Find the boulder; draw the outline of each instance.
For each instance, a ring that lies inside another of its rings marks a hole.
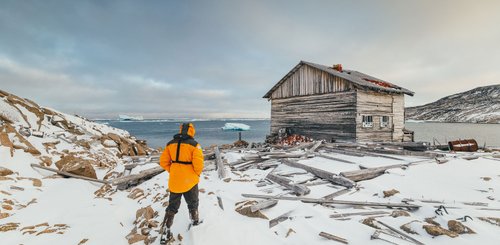
[[[109,147],[118,147],[118,144],[113,140],[107,139],[105,140],[104,140],[102,144],[104,145],[102,146]]]
[[[448,227],[450,231],[460,234],[475,234],[475,232],[471,229],[460,222],[456,220],[449,220],[448,223]]]
[[[84,159],[73,155],[67,155],[63,157],[58,161],[55,164],[58,169],[62,171],[68,172],[74,174],[91,178],[97,179],[97,177],[95,171],[93,167],[94,162],[91,160]]]
[[[399,191],[395,189],[390,189],[392,190],[383,191],[384,197],[385,198],[392,196],[398,193],[400,193]]]
[[[13,174],[13,173],[14,172],[9,169],[2,167],[0,167],[0,176],[5,176]]]
[[[423,229],[429,234],[433,236],[447,235],[448,236],[452,238],[454,238],[458,236],[458,234],[457,233],[443,228],[439,226],[433,225],[423,225]]]

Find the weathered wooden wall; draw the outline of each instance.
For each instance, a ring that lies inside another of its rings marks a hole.
[[[295,133],[309,136],[315,139],[324,139],[328,141],[333,139],[354,140],[356,136],[356,126],[355,122],[356,116],[356,91],[350,91],[348,92],[341,92],[318,95],[303,96],[279,99],[273,99],[271,109],[271,134],[278,133],[279,128],[292,128]]]
[[[404,104],[404,94],[400,94],[398,95],[393,95],[394,100],[393,103],[393,115],[394,113],[393,122],[393,126],[394,130],[393,135],[393,141],[403,141],[403,137],[404,135],[403,130],[405,126],[405,119],[404,115],[405,111]]]
[[[284,81],[271,95],[271,99],[287,98],[295,96],[299,96],[330,93],[346,91],[353,89],[352,83],[345,80],[343,78],[337,77],[307,65],[303,65],[293,74]]]
[[[404,94],[391,94],[371,91],[357,90],[357,103],[356,126],[356,141],[401,141],[403,136],[404,118]],[[362,120],[363,115],[373,117],[373,127],[363,127]],[[382,116],[389,116],[389,123],[388,127],[381,127],[380,120]]]

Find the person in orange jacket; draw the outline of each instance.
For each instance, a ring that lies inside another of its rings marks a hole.
[[[170,192],[169,200],[169,204],[166,210],[166,225],[169,230],[172,225],[175,214],[177,213],[181,203],[181,199],[182,195],[187,203],[192,224],[196,226],[199,222],[198,203],[199,205],[198,192],[198,188],[199,178],[202,172],[204,165],[204,159],[201,147],[194,138],[195,134],[195,127],[191,122],[181,124],[179,133],[175,135],[171,141],[167,143],[165,149],[160,157],[160,166],[164,168],[170,174],[168,184]]]

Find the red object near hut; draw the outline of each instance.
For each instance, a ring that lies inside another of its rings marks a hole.
[[[457,151],[463,151],[470,152],[474,152],[478,150],[478,145],[475,139],[466,139],[464,140],[449,141],[448,143],[450,150]]]

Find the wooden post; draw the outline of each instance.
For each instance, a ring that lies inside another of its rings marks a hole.
[[[328,233],[324,232],[320,232],[319,235],[320,236],[330,240],[336,241],[341,243],[348,244],[348,240],[345,239]]]
[[[217,145],[215,148],[216,163],[218,174],[219,179],[223,179],[227,177],[227,173],[224,167],[224,166],[220,152],[219,148]]]

